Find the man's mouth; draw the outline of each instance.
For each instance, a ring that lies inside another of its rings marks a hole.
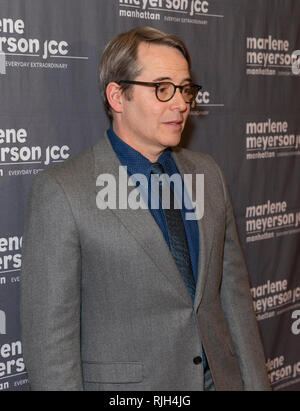
[[[174,126],[181,127],[183,123],[183,121],[181,120],[174,120],[176,121],[172,121],[164,122],[164,124]]]

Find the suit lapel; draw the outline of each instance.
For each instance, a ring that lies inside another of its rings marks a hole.
[[[204,215],[202,219],[198,220],[199,238],[199,251],[198,272],[194,305],[194,309],[197,310],[203,296],[208,269],[207,268],[212,247],[214,234],[214,218],[206,201],[208,197],[206,190],[208,189],[204,181],[205,188],[204,197],[205,198],[204,205]],[[173,150],[172,154],[182,178],[184,178],[184,174],[204,174],[204,180],[205,178],[205,170],[201,168],[201,164],[197,165],[197,170],[193,163],[185,156],[183,151],[177,150]],[[196,197],[196,186],[193,181],[192,191],[194,200]]]
[[[117,201],[117,209],[111,210],[123,225],[134,238],[144,251],[151,259],[164,276],[168,279],[171,285],[175,288],[177,292],[187,303],[191,304],[191,298],[166,242],[162,232],[148,209],[140,209],[136,210],[126,209],[119,209]],[[121,164],[112,147],[105,132],[104,138],[94,146],[95,168],[95,182],[99,175],[107,173],[113,175],[118,182],[119,176],[119,168]],[[99,190],[95,184],[95,190],[97,194]],[[133,188],[128,187],[128,195]]]

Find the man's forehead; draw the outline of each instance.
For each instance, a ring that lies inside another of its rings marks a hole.
[[[138,50],[138,63],[142,70],[141,73],[151,75],[158,79],[159,78],[167,80],[167,79],[171,80],[175,77],[180,77],[182,81],[186,79],[190,79],[189,67],[187,61],[181,52],[176,48],[164,45],[160,45],[145,43],[140,43]],[[151,81],[155,81],[154,77]]]

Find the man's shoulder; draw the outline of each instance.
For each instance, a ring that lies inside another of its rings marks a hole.
[[[94,148],[90,147],[71,157],[63,162],[50,167],[42,172],[53,177],[57,177],[76,173],[75,174],[79,173],[80,174],[86,172],[88,169],[90,172],[93,165],[93,149]]]
[[[94,154],[94,147],[98,145],[99,141],[97,143],[89,147],[78,153],[61,163],[51,166],[40,172],[37,178],[46,180],[50,179],[55,181],[63,185],[68,184],[76,185],[81,184],[85,184],[94,174],[94,167],[95,163]]]
[[[42,191],[46,192],[51,191],[55,192],[58,188],[71,196],[76,196],[79,192],[84,191],[89,187],[90,187],[93,181],[94,169],[94,162],[93,147],[90,147],[77,154],[61,163],[56,164],[47,168],[39,173],[34,179],[32,186],[32,190],[36,190],[41,193]]]
[[[207,188],[215,190],[219,187],[225,193],[226,180],[223,171],[212,156],[206,153],[192,151],[188,149],[182,148],[177,148],[174,152],[178,160],[179,166],[183,166],[182,170],[186,173],[190,173],[198,175],[200,174],[204,175]]]
[[[179,147],[178,147],[173,150],[179,161],[192,164],[197,170],[200,169],[204,169],[208,171],[211,170],[218,171],[219,167],[214,158],[210,155],[206,153],[194,151],[185,148]]]

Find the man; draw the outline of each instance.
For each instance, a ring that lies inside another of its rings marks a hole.
[[[190,73],[190,58],[184,45],[178,38],[145,26],[120,35],[107,46],[100,67],[100,79],[105,105],[112,122],[109,132],[93,147],[78,156],[40,174],[34,182],[25,226],[22,277],[22,318],[24,355],[32,390],[268,390],[269,386],[259,334],[252,305],[246,269],[239,244],[229,195],[221,171],[209,156],[175,148],[179,144],[184,126],[199,89],[192,81]],[[119,193],[125,191],[119,179],[120,168],[125,167],[129,176],[144,175],[149,182],[148,193],[160,178],[180,173],[181,185],[185,174],[204,175],[204,217],[198,220],[186,218],[188,206],[177,207],[180,197],[173,186],[170,192],[170,207],[162,207],[163,196],[158,208],[153,207],[143,184],[137,187],[147,207],[105,206],[105,196],[99,196],[108,175],[120,183]]]

